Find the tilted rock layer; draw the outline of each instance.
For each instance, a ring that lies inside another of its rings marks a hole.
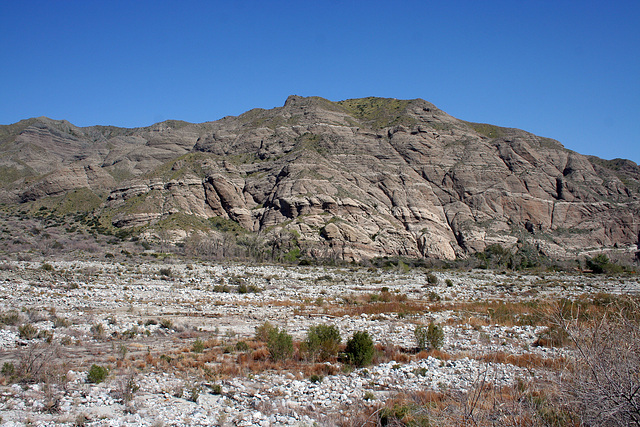
[[[180,214],[203,218],[218,217],[235,222],[250,231],[264,233],[292,232],[307,245],[310,255],[351,260],[387,255],[452,259],[483,250],[494,242],[511,249],[528,241],[550,256],[565,256],[589,249],[638,245],[640,216],[640,167],[628,160],[607,161],[566,150],[559,142],[523,131],[457,120],[426,101],[370,98],[332,102],[322,98],[290,96],[283,107],[270,110],[255,109],[241,115],[201,124],[168,121],[145,128],[127,129],[100,126],[79,128],[66,122],[40,118],[0,127],[1,151],[0,156],[1,198],[7,203],[25,203],[47,197],[59,197],[85,187],[103,199],[95,211],[108,216],[115,227],[141,227]]]

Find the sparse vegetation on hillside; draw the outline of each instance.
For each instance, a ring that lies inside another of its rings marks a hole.
[[[378,129],[398,125],[412,125],[416,123],[415,119],[411,118],[405,114],[405,110],[411,101],[407,100],[401,100],[390,98],[384,98],[368,97],[370,98],[351,99],[338,102],[337,104],[344,108],[346,112],[352,115],[367,125],[374,129]]]

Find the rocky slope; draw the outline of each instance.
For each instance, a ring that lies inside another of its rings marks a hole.
[[[333,102],[317,97],[290,96],[283,107],[267,110],[255,109],[241,115],[201,124],[170,121],[139,129],[99,127],[78,128],[67,122],[40,118],[0,127],[0,197],[10,206],[65,205],[67,211],[90,209],[115,228],[167,227],[183,229],[181,236],[203,230],[195,220],[217,217],[218,221],[232,221],[258,235],[287,236],[311,256],[352,260],[387,255],[452,259],[480,251],[495,243],[514,250],[527,242],[550,256],[571,256],[582,251],[610,247],[631,248],[638,244],[640,216],[640,167],[627,160],[607,161],[566,150],[560,143],[522,131],[457,120],[426,101],[367,98]],[[74,203],[73,194],[88,187],[94,195],[91,203]]]

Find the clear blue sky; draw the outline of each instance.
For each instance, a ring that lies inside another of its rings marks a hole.
[[[99,124],[131,127],[144,126],[170,118],[200,123],[238,114],[255,107],[270,108],[281,106],[289,94],[322,96],[334,101],[365,96],[426,99],[457,118],[518,128],[556,139],[572,150],[605,158],[622,157],[640,161],[640,0],[576,1],[514,0],[424,1],[188,1],[0,0],[0,125],[42,115],[84,126]]]

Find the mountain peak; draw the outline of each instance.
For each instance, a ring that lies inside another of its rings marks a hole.
[[[116,233],[120,228],[149,232],[165,227],[194,227],[201,233],[207,218],[230,229],[240,228],[260,238],[274,239],[274,245],[309,256],[355,260],[385,255],[450,259],[467,256],[497,244],[515,253],[525,246],[548,255],[570,257],[590,248],[628,248],[637,243],[640,218],[640,168],[626,161],[603,161],[566,150],[559,143],[524,131],[457,120],[425,100],[370,97],[333,102],[324,98],[290,95],[282,108],[251,110],[239,116],[198,124],[170,120],[143,128],[128,129],[96,126],[80,129],[67,122],[43,117],[0,128],[0,200],[23,208],[40,203],[63,204],[78,189],[94,193],[91,209]],[[284,244],[282,236],[297,236]],[[203,232],[220,232],[214,227]]]

